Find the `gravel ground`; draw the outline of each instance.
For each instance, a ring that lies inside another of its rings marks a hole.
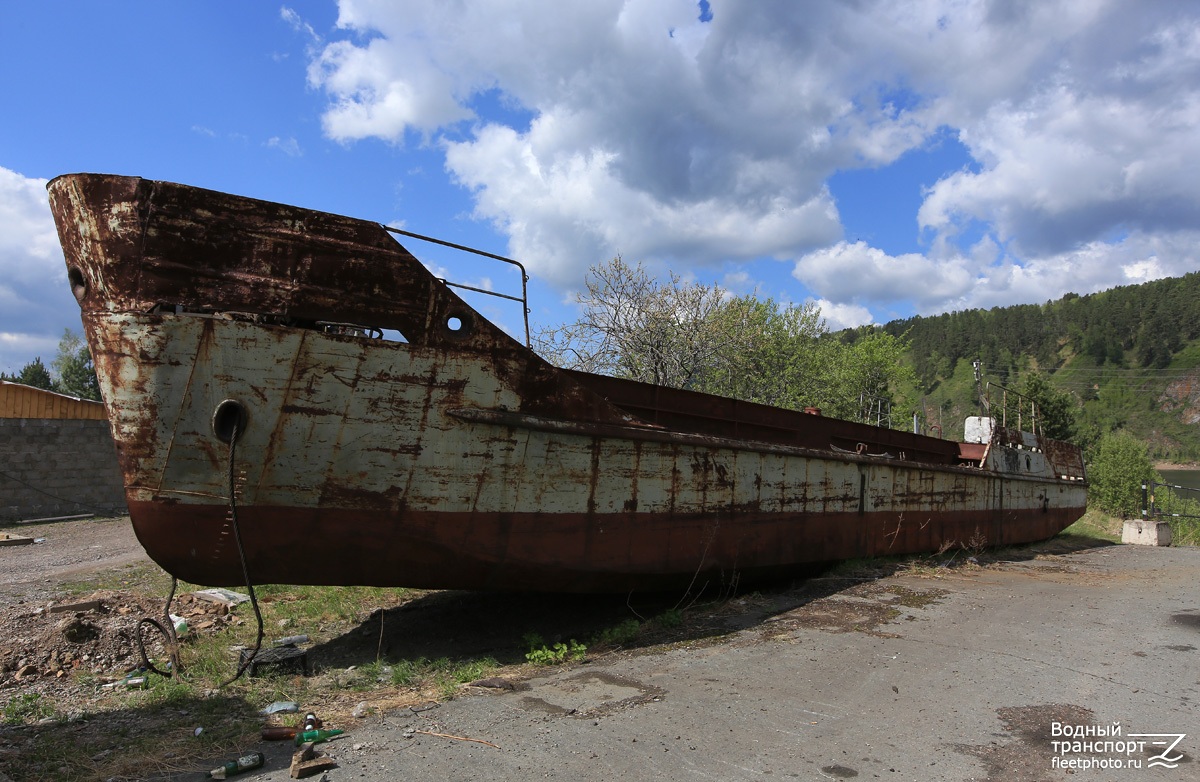
[[[4,527],[0,531],[30,537],[42,542],[26,545],[0,546],[0,606],[9,606],[22,602],[45,600],[56,594],[59,583],[85,577],[89,573],[122,566],[151,563],[135,536],[128,516],[111,519],[88,519],[39,524],[21,524]]]
[[[1093,780],[1200,780],[1200,598],[1200,549],[1105,546],[1063,555],[1031,557],[976,568],[902,574],[837,592],[759,620],[716,644],[679,644],[655,653],[595,660],[502,688],[471,688],[471,694],[425,711],[401,710],[369,718],[340,738],[319,747],[338,763],[322,779],[332,782],[407,779],[483,780],[568,779],[577,782],[629,780],[876,780],[1026,782]],[[1081,739],[1101,745],[1063,753],[1055,723],[1074,733],[1119,725],[1122,735]],[[269,761],[253,780],[288,780],[291,747],[263,745]],[[1185,734],[1163,764],[1153,760],[1178,734]],[[1130,753],[1126,742],[1145,742]]]

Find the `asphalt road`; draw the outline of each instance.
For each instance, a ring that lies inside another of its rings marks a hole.
[[[512,690],[472,689],[471,694],[419,713],[409,710],[370,718],[341,738],[319,746],[337,761],[325,780],[488,780],[559,779],[583,782],[615,780],[994,780],[1200,780],[1200,549],[1113,546],[987,568],[907,574],[852,588],[773,616],[722,640],[561,669]],[[241,779],[286,780],[292,747],[264,742],[268,766]],[[1094,732],[1119,727],[1119,736],[1074,735]],[[1179,734],[1185,734],[1160,762],[1155,760]],[[1100,742],[1081,747],[1056,743]]]

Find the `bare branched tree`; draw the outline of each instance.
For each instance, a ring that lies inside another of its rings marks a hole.
[[[651,277],[642,265],[631,266],[618,256],[608,263],[593,267],[586,276],[586,290],[576,298],[583,311],[578,321],[556,328],[540,330],[533,338],[535,349],[553,363],[570,368],[620,376],[660,385],[690,387],[698,373],[730,349],[737,336],[722,329],[716,317],[729,297],[721,288],[684,281],[673,273],[666,285]]]

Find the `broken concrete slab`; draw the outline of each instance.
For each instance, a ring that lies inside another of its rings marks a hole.
[[[245,594],[222,588],[211,588],[191,593],[198,598],[232,607],[250,601],[250,597]]]
[[[74,612],[79,613],[100,610],[103,605],[103,601],[99,599],[91,599],[93,600],[80,601],[53,605],[49,609],[49,613],[57,613]]]
[[[32,544],[34,541],[34,537],[20,535],[9,533],[0,533],[0,546],[11,546]]]

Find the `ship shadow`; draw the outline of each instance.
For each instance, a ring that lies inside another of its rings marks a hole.
[[[242,695],[221,691],[140,703],[70,719],[48,719],[36,724],[0,724],[0,779],[13,781],[58,779],[75,780],[206,780],[206,771],[254,751],[264,754],[264,763],[257,772],[287,776],[295,746],[290,742],[266,742],[248,738],[256,735],[262,722],[261,705],[251,703]]]
[[[356,627],[308,650],[310,659],[316,669],[346,667],[382,661],[490,660],[501,665],[522,664],[530,651],[557,643],[586,645],[588,657],[678,643],[704,642],[756,627],[779,615],[880,579],[915,570],[988,567],[1078,553],[1115,544],[1108,541],[1076,535],[1061,535],[1040,543],[970,552],[962,549],[920,556],[886,557],[816,565],[752,579],[745,577],[734,584],[699,582],[684,590],[619,594],[510,593],[447,590],[428,592],[391,608],[378,609]]]

